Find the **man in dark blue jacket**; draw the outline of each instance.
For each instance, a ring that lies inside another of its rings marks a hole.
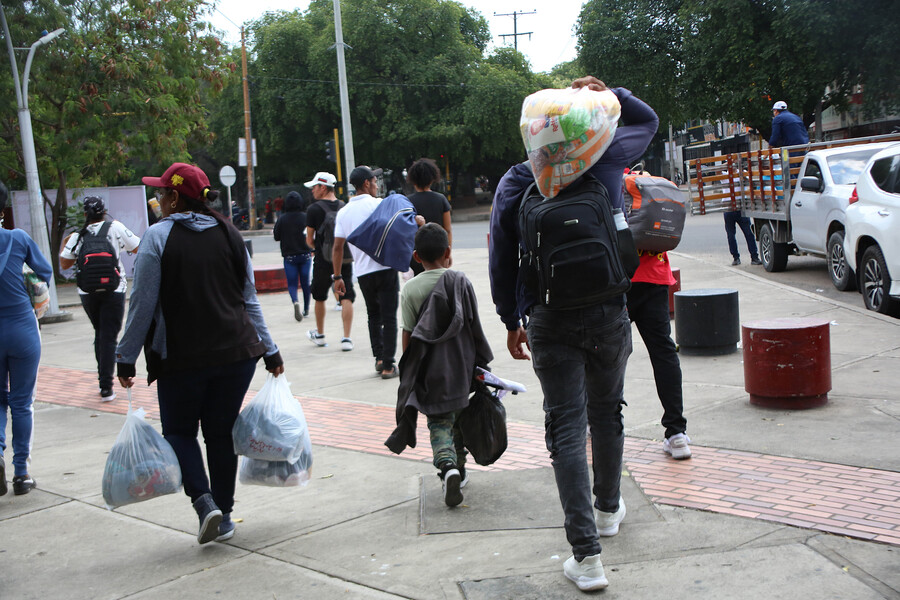
[[[809,144],[809,139],[807,129],[802,120],[799,116],[787,110],[787,104],[783,101],[778,101],[772,106],[773,113],[772,130],[769,145],[773,147],[791,146],[796,145]]]
[[[507,330],[507,348],[514,359],[532,359],[544,393],[546,439],[565,516],[565,531],[574,553],[564,564],[564,574],[583,590],[602,589],[608,585],[599,556],[601,549],[598,536],[615,536],[626,511],[620,493],[624,432],[622,412],[626,361],[631,352],[631,326],[625,308],[624,295],[590,307],[575,309],[554,309],[541,305],[519,279],[519,249],[524,247],[517,228],[518,209],[526,188],[535,180],[528,162],[513,166],[498,183],[490,224],[490,274],[492,294],[496,309]],[[621,104],[621,120],[610,146],[590,171],[606,188],[613,208],[623,208],[622,183],[623,169],[640,158],[658,128],[658,118],[654,111],[625,88],[611,89]],[[600,512],[595,523],[591,498],[591,480],[585,450],[587,424],[591,431],[595,506]],[[573,88],[588,87],[599,92],[608,88],[595,77],[584,77],[573,82]]]

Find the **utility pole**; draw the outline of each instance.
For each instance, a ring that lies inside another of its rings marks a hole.
[[[28,90],[30,71],[35,51],[41,46],[50,42],[65,31],[61,28],[49,33],[44,32],[42,36],[31,45],[26,61],[21,86],[11,37],[2,4],[0,7],[0,18],[9,53],[18,108],[18,114],[25,172],[28,191],[32,235],[35,242],[48,261],[52,264],[58,259],[51,254],[45,213],[44,209],[33,134],[31,114],[28,105]],[[51,276],[48,286],[49,290],[49,313],[42,318],[45,323],[72,320],[72,314],[68,312],[60,312],[55,277]]]
[[[530,41],[533,32],[525,32],[519,33],[517,29],[517,16],[537,14],[535,9],[530,12],[515,11],[512,13],[497,14],[495,11],[494,16],[510,16],[513,18],[514,30],[512,34],[500,34],[500,37],[504,38],[509,37],[513,37],[514,43],[514,48],[517,52],[517,40],[518,36],[528,35]]]
[[[344,142],[345,172],[349,175],[355,166],[355,161],[349,104],[348,85],[346,71],[344,52],[345,45],[343,39],[341,16],[340,0],[333,0],[335,27],[335,47],[337,51],[337,59],[340,95],[340,101]],[[339,154],[335,159],[340,160]]]
[[[247,162],[248,216],[249,214],[249,226],[251,230],[255,230],[257,220],[256,215],[254,181],[251,120],[248,80],[248,73],[245,40],[245,28],[241,27],[242,60],[243,90],[245,135],[245,142]]]

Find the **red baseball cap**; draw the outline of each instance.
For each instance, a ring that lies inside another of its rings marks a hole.
[[[173,163],[164,173],[161,177],[142,177],[142,182],[146,185],[159,188],[167,188],[176,190],[182,195],[191,199],[203,201],[205,197],[205,191],[210,188],[210,183],[206,174],[198,167],[184,163]]]

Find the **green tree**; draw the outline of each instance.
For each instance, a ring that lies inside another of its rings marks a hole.
[[[578,61],[585,74],[595,75],[610,86],[625,87],[654,108],[663,123],[682,123],[686,116],[682,90],[678,80],[685,68],[682,55],[683,31],[678,16],[683,0],[589,0],[583,7],[576,25],[578,40]]]
[[[40,50],[32,67],[29,97],[42,187],[56,187],[56,201],[51,204],[52,218],[50,226],[51,252],[57,256],[66,226],[67,190],[92,185],[114,185],[132,182],[135,164],[155,172],[175,160],[190,160],[187,147],[207,137],[200,89],[220,90],[224,76],[218,40],[210,34],[202,13],[207,0],[35,0],[14,5],[6,11],[14,46],[27,46],[45,29],[65,28],[66,34]],[[7,107],[0,121],[0,158],[7,165],[23,164],[11,77],[0,80],[0,103]],[[13,184],[24,187],[24,176],[13,170]]]

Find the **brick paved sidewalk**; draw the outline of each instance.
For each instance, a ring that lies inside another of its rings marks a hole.
[[[830,463],[692,445],[693,459],[675,462],[662,452],[660,442],[636,438],[626,438],[624,462],[634,480],[653,502],[775,522],[900,546],[900,473]],[[383,443],[395,426],[394,408],[354,402],[300,397],[314,444],[394,457]],[[117,388],[118,399],[111,403],[101,403],[94,372],[43,366],[39,370],[37,396],[38,401],[125,415],[127,407],[124,390]],[[471,466],[472,470],[495,471],[550,467],[542,427],[520,423],[508,423],[509,446],[503,457],[491,467]],[[159,419],[155,388],[139,384],[133,388],[133,407],[143,407],[151,418]],[[431,454],[424,419],[419,419],[418,447],[406,450],[399,458],[431,463]]]

